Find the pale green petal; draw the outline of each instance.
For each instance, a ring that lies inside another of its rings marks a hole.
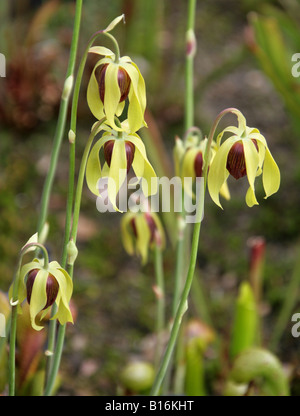
[[[127,160],[125,146],[125,141],[121,139],[114,140],[115,141],[112,153],[111,161],[108,178],[108,188],[107,186],[108,197],[112,204],[116,210],[116,198],[120,188],[124,181],[127,175]]]
[[[259,156],[256,148],[252,140],[248,139],[244,139],[242,140],[244,151],[246,168],[248,181],[250,186],[254,193],[254,184],[258,167],[259,167]]]
[[[264,189],[266,194],[265,198],[266,198],[278,191],[280,184],[280,173],[279,169],[268,148],[267,146],[265,157],[263,169],[263,175],[262,177]]]
[[[266,148],[262,142],[260,141],[256,141],[259,151],[258,150],[259,162],[259,173],[258,171],[257,176],[260,176],[258,175],[262,173],[261,168],[263,164],[265,158],[265,154]]]
[[[40,270],[37,274],[33,284],[30,302],[30,312],[31,324],[34,329],[38,331],[42,329],[44,326],[37,325],[35,321],[37,315],[45,306],[47,302],[46,286],[48,277],[48,271],[44,270]]]
[[[69,303],[72,295],[73,289],[73,283],[71,278],[67,272],[63,269],[56,269],[53,274],[57,281],[59,285],[59,295],[56,299],[56,303],[58,307],[57,312],[52,319],[58,319],[61,324],[63,325],[68,322],[73,322],[73,318],[69,307]]]
[[[86,177],[87,185],[91,192],[97,196],[99,196],[99,191],[97,186],[98,182],[102,175],[99,154],[101,148],[107,141],[116,139],[112,136],[106,135],[96,142],[91,151],[88,158],[86,169]]]
[[[87,102],[90,109],[93,115],[99,120],[100,120],[105,116],[103,110],[103,104],[100,98],[99,87],[95,74],[96,69],[101,65],[103,60],[100,60],[95,66],[93,70],[88,84],[87,91]]]
[[[140,129],[143,125],[147,125],[144,120],[144,116],[146,105],[146,93],[144,80],[137,67],[134,63],[130,63],[124,64],[122,66],[128,74],[131,80],[131,85],[128,97],[129,98],[128,115],[128,120],[131,132],[135,132]]]
[[[131,225],[130,224],[132,220],[136,215],[136,214],[131,212],[127,212],[122,218],[121,223],[121,233],[123,245],[126,251],[129,255],[133,255],[134,253],[134,242],[133,233],[131,229]]]
[[[117,24],[123,20],[124,23],[125,21],[125,15],[123,14],[119,16],[114,19],[106,28],[106,29],[103,30],[103,32],[108,32],[114,29],[114,28]]]
[[[123,112],[125,105],[125,100],[121,102],[118,105],[116,112],[116,116],[119,117],[120,117]]]
[[[191,148],[186,151],[186,152],[183,158],[181,172],[181,176],[182,184],[184,184],[184,189],[188,196],[189,195],[192,199],[193,197],[193,192],[192,185],[193,187],[193,182],[196,177],[194,165],[196,156],[200,150],[197,148]],[[185,178],[192,178],[192,180],[185,180]]]
[[[227,139],[221,146],[217,151],[211,163],[208,175],[208,188],[210,195],[212,199],[219,207],[223,209],[220,203],[219,198],[219,193],[221,188],[225,182],[228,176],[228,172],[226,168],[228,154],[233,144],[237,141],[234,136]]]
[[[250,187],[249,187],[247,192],[246,195],[246,202],[249,207],[252,207],[254,205],[258,205],[258,203],[255,196],[254,190]]]
[[[263,144],[265,148],[266,146],[267,148],[267,144],[266,140],[263,135],[258,132],[259,133],[255,132],[253,132],[248,135],[248,138],[257,140],[259,142]]]
[[[62,325],[67,324],[65,323],[69,322],[73,323],[73,319],[69,306],[65,304],[62,300],[62,297],[60,293],[59,293],[56,300],[56,303],[58,307],[56,314],[50,319],[57,319],[60,323]]]
[[[108,121],[112,127],[118,131],[122,129],[117,127],[114,120],[117,110],[121,96],[121,94],[118,82],[118,75],[119,65],[115,64],[111,64],[106,68],[105,79],[105,84],[104,107],[104,111]]]
[[[48,269],[49,273],[53,274],[51,273],[54,272],[56,269],[61,267],[59,263],[56,261],[51,261],[48,266]]]
[[[137,253],[141,258],[142,262],[142,265],[146,263],[148,259],[148,252],[151,235],[148,224],[143,213],[136,216],[135,222],[137,233],[136,247]]]
[[[35,233],[34,235],[30,237],[26,244],[22,247],[22,250],[25,252],[24,250],[26,249],[26,253],[28,253],[28,252],[36,250],[36,247],[34,246],[27,248],[25,247],[28,246],[30,244],[34,243],[38,243],[38,233]]]
[[[237,116],[238,120],[238,124],[239,134],[241,134],[247,131],[246,120],[242,113],[238,110],[233,110],[232,113],[233,113]]]
[[[27,275],[31,270],[38,269],[42,269],[43,267],[41,263],[40,263],[38,259],[34,259],[33,261],[22,266],[21,270],[20,271],[19,282],[18,295],[19,305],[21,304],[26,297],[27,296],[27,292],[26,288],[25,279]]]
[[[230,197],[230,192],[228,186],[227,181],[225,181],[220,190],[220,195],[227,200],[230,200],[231,196]]]
[[[135,146],[135,150],[134,159],[132,165],[134,171],[136,175],[139,179],[142,178],[142,189],[145,196],[154,195],[157,191],[157,177],[155,171],[150,163],[147,158],[146,151],[145,147],[141,139],[135,136],[131,135],[127,137]]]
[[[111,50],[105,47],[101,46],[93,46],[89,49],[89,53],[92,53],[104,56],[108,56],[114,59],[115,55]]]
[[[195,159],[200,150],[197,148],[191,148],[186,151],[186,152],[183,158],[182,164],[181,175],[182,180],[184,180],[184,177],[190,177],[194,179],[196,175],[195,176],[195,171],[194,167]]]

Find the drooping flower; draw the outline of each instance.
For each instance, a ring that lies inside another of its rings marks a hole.
[[[127,56],[121,57],[117,62],[115,54],[110,49],[99,46],[90,47],[89,53],[105,56],[97,62],[92,72],[87,89],[87,101],[90,109],[94,116],[99,120],[106,117],[110,125],[117,131],[121,130],[115,123],[114,117],[122,114],[124,108],[126,97],[129,101],[128,110],[128,121],[131,132],[135,132],[147,124],[144,119],[144,114],[146,106],[146,92],[144,80],[137,65]]]
[[[22,266],[20,273],[20,280],[18,292],[18,300],[20,305],[26,297],[29,305],[31,324],[35,330],[40,330],[44,327],[37,323],[36,319],[38,314],[42,311],[41,319],[46,316],[49,309],[55,302],[57,306],[57,311],[52,319],[58,319],[62,325],[68,322],[73,322],[73,320],[69,305],[72,294],[73,288],[72,280],[68,273],[55,261],[50,262],[45,269],[44,262],[38,259],[34,259],[33,261]]]
[[[117,131],[106,125],[102,127],[105,131],[100,139],[96,142],[91,150],[87,163],[86,174],[86,179],[88,187],[95,195],[99,196],[98,182],[100,178],[108,177],[107,191],[109,199],[115,209],[117,195],[127,176],[129,170],[132,167],[137,179],[141,181],[141,187],[145,197],[157,193],[157,178],[154,170],[147,157],[145,147],[141,138],[135,133],[130,133],[126,127],[128,123],[122,122],[122,131]],[[100,152],[103,147],[104,161],[101,167]]]
[[[236,179],[246,176],[250,185],[246,195],[246,204],[250,207],[258,203],[256,199],[254,185],[256,177],[262,175],[262,181],[265,192],[265,199],[266,198],[278,191],[280,183],[280,172],[278,167],[272,156],[265,139],[258,129],[246,126],[246,120],[242,114],[238,111],[237,115],[238,119],[238,127],[230,126],[224,129],[219,135],[217,139],[217,143],[218,149],[213,159],[209,170],[208,179],[208,186],[209,192],[214,202],[222,208],[219,199],[220,190],[230,174]],[[233,133],[221,144],[223,136],[226,132]]]
[[[174,152],[175,168],[176,174],[180,176],[186,192],[191,195],[193,194],[191,187],[196,179],[204,176],[206,167],[205,156],[208,141],[207,138],[202,139],[201,137],[197,138],[197,135],[187,135],[186,140],[181,140],[180,138],[176,137]],[[214,141],[211,146],[209,155],[208,156],[208,171],[216,152],[217,145]],[[226,199],[230,199],[230,195],[226,181],[225,182],[220,191],[221,195]],[[192,178],[193,182],[185,181],[185,178]]]
[[[163,227],[158,216],[153,212],[147,211],[145,212],[128,212],[123,215],[121,223],[121,232],[123,244],[125,249],[130,256],[135,254],[142,259],[141,260],[143,265],[147,262],[149,249],[153,248],[155,243],[164,248],[165,242],[165,237]]]

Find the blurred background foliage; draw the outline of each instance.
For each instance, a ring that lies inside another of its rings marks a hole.
[[[262,343],[273,348],[289,372],[293,394],[300,395],[299,340],[291,336],[291,316],[300,309],[299,297],[300,265],[296,261],[299,255],[300,199],[299,141],[300,129],[300,80],[291,76],[292,54],[300,52],[300,0],[227,0],[199,1],[196,20],[197,54],[195,58],[195,123],[206,135],[215,116],[226,107],[237,107],[245,114],[249,125],[258,127],[266,138],[282,173],[281,191],[267,200],[263,200],[263,190],[258,188],[260,206],[249,209],[244,202],[245,183],[230,181],[232,200],[225,203],[222,212],[207,199],[206,209],[199,252],[197,277],[201,285],[207,305],[203,306],[198,286],[193,289],[190,315],[212,326],[221,341],[222,354],[226,357],[234,312],[234,304],[241,283],[250,277],[248,239],[261,235],[266,243],[260,310],[263,328]],[[19,249],[35,231],[42,187],[47,170],[71,39],[75,1],[11,0],[0,4],[0,52],[6,55],[6,77],[0,80],[0,290],[7,291],[12,278]],[[152,288],[155,283],[152,261],[142,268],[138,259],[128,257],[121,244],[120,214],[99,214],[93,196],[85,188],[78,236],[79,254],[76,267],[74,301],[77,312],[76,324],[69,329],[61,373],[63,381],[62,394],[91,395],[117,393],[119,386],[118,371],[133,357],[151,358],[151,334],[154,330],[155,298]],[[146,80],[148,103],[147,118],[150,129],[142,132],[152,161],[159,175],[173,176],[172,151],[175,135],[183,136],[186,2],[170,0],[97,0],[84,2],[80,47],[80,53],[91,35],[123,12],[126,17],[126,25],[117,26],[114,33],[120,43],[121,53],[131,56],[138,64]],[[66,198],[68,163],[67,134],[62,150],[50,205],[48,250],[53,257],[60,257]],[[79,109],[78,162],[93,119],[88,110],[85,97],[87,81],[94,62],[90,57],[87,66]],[[220,394],[227,369],[217,367],[215,346],[206,349],[206,380],[209,394]],[[174,269],[173,220],[165,216],[164,221],[170,241],[165,252],[166,290],[168,302],[172,291]]]

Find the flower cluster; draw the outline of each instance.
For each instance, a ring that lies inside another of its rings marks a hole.
[[[165,244],[165,237],[163,228],[159,218],[154,212],[146,211],[144,212],[127,212],[123,217],[121,223],[122,240],[125,249],[129,255],[136,254],[141,260],[143,265],[148,261],[148,250],[154,247],[155,244],[163,248]]]
[[[56,261],[51,261],[49,264],[47,250],[38,240],[38,235],[36,232],[23,247],[21,251],[21,258],[25,254],[36,249],[40,249],[45,257],[41,259],[35,258],[30,262],[23,265],[19,270],[17,274],[17,278],[11,286],[9,293],[12,305],[18,305],[18,312],[22,314],[22,303],[26,298],[29,306],[31,325],[37,331],[42,330],[43,326],[42,322],[55,302],[57,307],[56,312],[52,319],[56,319],[63,325],[68,322],[73,322],[73,318],[69,305],[73,290],[73,283],[71,278],[67,271]]]
[[[249,207],[258,204],[255,194],[255,179],[262,175],[262,181],[265,192],[265,198],[277,192],[280,184],[280,171],[268,147],[266,140],[259,130],[255,128],[248,127],[244,116],[237,110],[238,127],[230,126],[224,129],[219,135],[217,139],[217,151],[211,163],[208,176],[208,189],[212,199],[216,204],[222,208],[219,199],[219,195],[229,175],[237,179],[247,176],[249,187],[246,196],[246,202]],[[233,134],[221,144],[222,139],[225,133]]]
[[[146,96],[145,83],[138,67],[128,56],[120,57],[117,48],[116,53],[102,46],[93,46],[88,52],[102,56],[93,69],[89,82],[87,92],[87,100],[90,110],[98,120],[104,120],[98,131],[104,131],[101,138],[95,143],[90,153],[87,164],[86,177],[88,187],[95,195],[99,196],[98,182],[100,178],[108,178],[108,197],[114,208],[117,209],[117,195],[129,172],[131,167],[140,183],[145,196],[157,193],[157,187],[155,181],[150,180],[157,177],[146,155],[146,150],[141,138],[136,132],[142,127],[147,125],[144,118],[146,106]],[[122,123],[118,119],[123,113],[126,101],[128,101],[127,113]],[[111,25],[110,30],[115,26]]]

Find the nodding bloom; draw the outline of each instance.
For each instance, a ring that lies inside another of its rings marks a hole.
[[[50,262],[47,268],[44,267],[44,262],[35,258],[33,261],[22,266],[20,273],[20,281],[18,295],[19,304],[26,298],[29,305],[31,324],[35,330],[40,330],[44,327],[39,325],[36,320],[38,314],[42,311],[41,320],[45,317],[50,308],[55,302],[57,306],[57,312],[52,319],[58,319],[62,325],[68,322],[73,322],[73,320],[69,305],[72,294],[73,288],[72,280],[68,273],[55,261]]]
[[[97,62],[92,72],[87,89],[87,101],[90,109],[94,116],[99,120],[106,117],[110,125],[117,131],[121,129],[115,123],[114,116],[119,117],[122,113],[124,108],[126,97],[129,101],[128,110],[128,120],[130,131],[135,132],[142,127],[147,125],[144,119],[144,114],[146,106],[146,92],[144,80],[137,65],[127,56],[122,57],[117,60],[115,55],[111,50],[100,46],[90,47],[89,53],[105,56]]]
[[[102,126],[105,131],[100,139],[94,145],[88,158],[86,170],[86,179],[88,187],[95,195],[99,196],[98,182],[100,178],[108,177],[107,191],[109,200],[116,210],[116,198],[121,186],[124,183],[131,166],[138,180],[141,180],[141,187],[145,197],[157,193],[157,178],[155,172],[146,155],[146,150],[141,138],[135,133],[131,133],[126,130],[127,123],[123,121],[122,125],[123,131],[116,131],[108,126]],[[103,148],[104,162],[101,167],[100,156],[100,152]]]
[[[180,176],[186,190],[190,195],[193,193],[189,186],[189,181],[184,182],[184,178],[192,178],[193,182],[197,178],[204,176],[205,170],[205,155],[208,139],[197,138],[193,135],[189,136],[183,141],[177,137],[176,138],[174,153],[175,166],[176,174]],[[208,171],[216,152],[216,143],[213,141],[208,158]],[[230,199],[230,195],[227,184],[225,181],[220,191],[221,195],[226,199]]]
[[[262,181],[265,192],[265,198],[266,198],[278,191],[280,183],[280,172],[278,167],[272,156],[265,139],[258,129],[246,126],[246,120],[242,114],[238,111],[237,115],[238,119],[238,127],[230,126],[224,129],[219,135],[217,139],[217,143],[218,149],[213,159],[209,170],[208,179],[208,187],[211,197],[216,204],[222,208],[219,199],[220,190],[230,174],[236,179],[247,176],[249,187],[246,196],[246,204],[250,207],[258,203],[256,199],[254,185],[256,177],[262,175]],[[223,134],[228,132],[233,134],[221,143],[223,136]]]
[[[121,232],[123,244],[125,249],[129,255],[136,255],[141,258],[142,264],[146,263],[148,259],[148,250],[154,247],[155,243],[161,247],[164,247],[165,243],[165,237],[163,228],[159,218],[155,213],[148,211],[145,212],[128,212],[123,215],[121,223]]]

